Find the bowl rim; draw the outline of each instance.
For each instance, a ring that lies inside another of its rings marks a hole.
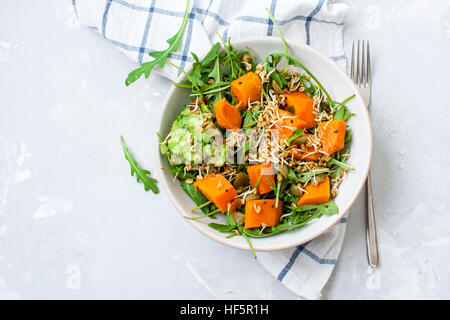
[[[257,252],[269,252],[282,250],[298,246],[317,238],[329,230],[339,222],[347,213],[352,207],[359,196],[364,186],[369,173],[372,159],[373,145],[373,135],[370,115],[362,97],[358,89],[347,73],[334,60],[318,49],[306,44],[296,42],[286,38],[288,49],[291,45],[303,47],[304,49],[309,50],[327,60],[336,67],[349,84],[353,87],[355,95],[359,97],[365,107],[363,110],[369,121],[368,131],[369,137],[368,141],[369,151],[368,162],[361,182],[345,210],[340,210],[339,214],[334,216],[335,217],[326,227],[299,241],[289,243],[284,245],[272,246],[269,248],[253,248]],[[159,140],[157,139],[155,145],[156,149],[155,156],[159,180],[162,185],[164,190],[173,206],[177,209],[178,212],[182,217],[185,209],[180,207],[174,196],[170,191],[163,175],[164,173],[162,169],[163,165],[161,161],[159,145]],[[249,246],[243,246],[230,242],[224,237],[213,237],[201,228],[199,223],[188,219],[183,219],[208,238],[230,247],[247,251],[251,250]],[[258,37],[248,37],[230,41],[232,45],[242,45],[251,42],[265,41],[266,42],[278,42],[282,39],[272,36],[260,36]],[[164,108],[160,110],[157,122],[157,128],[160,129],[165,110],[168,104],[170,98],[176,90],[181,89],[172,84],[165,97],[162,106]],[[186,77],[183,73],[177,78],[176,82],[180,82]],[[192,71],[192,64],[185,71],[188,73]]]

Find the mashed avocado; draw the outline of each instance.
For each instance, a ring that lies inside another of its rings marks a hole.
[[[204,161],[210,164],[212,163],[219,166],[224,164],[225,160],[225,145],[216,141],[214,138],[216,130],[202,130],[202,125],[204,121],[211,122],[213,121],[205,119],[198,113],[192,112],[187,105],[184,110],[179,114],[173,124],[168,137],[165,141],[160,144],[161,153],[167,155],[170,165],[187,164],[200,164]]]

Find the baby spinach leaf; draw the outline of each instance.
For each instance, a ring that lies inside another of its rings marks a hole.
[[[198,190],[196,190],[195,186],[192,184],[188,184],[183,180],[179,182],[182,188],[194,202],[198,207],[209,200]],[[207,207],[202,207],[201,210],[205,213],[209,213],[210,211],[211,210]]]

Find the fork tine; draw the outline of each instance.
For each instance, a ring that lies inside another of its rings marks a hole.
[[[354,51],[355,41],[353,41],[352,45],[351,62],[351,71],[350,75],[351,79],[355,82],[354,71]]]
[[[355,82],[358,86],[360,83],[360,41],[359,39],[357,43],[356,60],[356,73]]]
[[[369,46],[369,42],[367,39],[367,71],[366,73],[367,83],[370,84],[371,78],[370,61],[370,55]]]
[[[365,40],[362,40],[361,61],[361,73],[360,84],[364,86],[366,85],[366,80],[365,73],[366,65],[365,48]]]

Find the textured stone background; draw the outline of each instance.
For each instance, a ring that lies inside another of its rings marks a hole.
[[[293,299],[298,298],[270,275],[248,252],[231,249],[207,239],[182,220],[163,193],[155,196],[133,181],[120,147],[119,136],[124,135],[138,160],[151,170],[155,170],[152,151],[155,137],[148,133],[155,122],[155,116],[170,83],[156,75],[126,89],[122,80],[135,65],[101,38],[77,23],[70,1],[17,1],[0,2],[0,298],[96,298]],[[448,168],[450,132],[449,126],[450,6],[447,0],[423,1],[393,1],[345,0],[350,9],[344,36],[348,55],[353,39],[371,39],[374,81],[371,111],[374,131],[373,184],[380,253],[380,267],[374,271],[367,267],[363,202],[361,197],[351,210],[346,236],[339,261],[323,293],[324,299],[450,299],[449,264],[450,260],[449,172]]]

